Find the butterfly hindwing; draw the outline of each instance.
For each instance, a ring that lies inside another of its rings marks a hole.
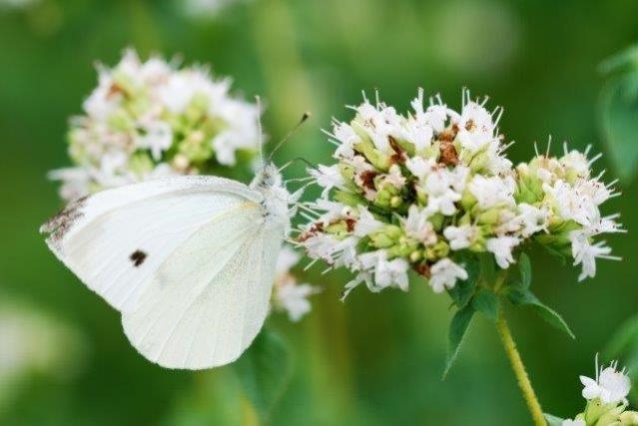
[[[276,259],[283,239],[283,229],[267,229],[261,226],[264,219],[261,210],[254,205],[248,204],[226,214],[203,228],[175,251],[157,272],[152,281],[142,294],[136,310],[123,314],[124,330],[132,344],[148,359],[168,368],[200,369],[223,365],[233,361],[247,348],[259,332],[268,313],[270,294],[274,280]]]

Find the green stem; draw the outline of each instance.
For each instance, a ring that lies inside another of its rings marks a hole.
[[[506,321],[501,307],[497,323],[497,328],[506,353],[516,377],[524,398],[530,411],[535,425],[538,426],[546,426],[547,424],[539,402],[534,390],[514,341],[509,327]]]

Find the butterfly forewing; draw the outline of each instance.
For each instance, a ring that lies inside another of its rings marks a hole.
[[[57,256],[90,288],[102,296],[106,301],[117,309],[126,311],[134,308],[140,294],[156,272],[172,253],[201,228],[232,207],[249,201],[254,204],[259,201],[259,194],[236,182],[224,179],[209,177],[180,177],[172,179],[142,183],[105,191],[83,200],[73,203],[59,215],[43,226],[43,231],[51,233],[46,242]]]

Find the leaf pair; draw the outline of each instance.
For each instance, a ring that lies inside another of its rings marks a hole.
[[[508,282],[503,282],[493,287],[485,285],[479,288],[479,281],[486,283],[499,281],[493,269],[493,260],[490,265],[484,258],[480,262],[469,262],[466,266],[469,276],[467,280],[459,283],[449,293],[458,309],[451,321],[448,337],[448,353],[443,378],[447,375],[456,359],[475,313],[481,313],[493,322],[497,322],[501,307],[500,296],[505,296],[514,306],[527,306],[533,309],[537,314],[551,325],[573,338],[575,337],[569,326],[559,314],[540,301],[530,290],[532,275],[531,263],[527,255],[523,253],[518,260],[519,272],[519,279]]]
[[[511,303],[516,306],[527,306],[531,308],[543,319],[551,325],[570,336],[571,338],[575,338],[575,336],[570,328],[563,318],[555,311],[544,304],[532,293],[530,289],[532,277],[531,272],[531,263],[527,255],[522,254],[519,260],[519,266],[521,281],[517,281],[509,284],[506,288],[505,294]]]

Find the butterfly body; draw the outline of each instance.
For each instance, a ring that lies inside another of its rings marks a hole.
[[[41,231],[49,234],[47,243],[56,256],[88,286],[121,313],[124,331],[134,347],[148,359],[168,368],[202,369],[226,364],[238,358],[260,331],[268,312],[277,256],[290,224],[289,204],[292,200],[275,165],[266,165],[249,186],[232,180],[214,177],[188,176],[145,182],[105,191],[74,202],[42,227]]]

